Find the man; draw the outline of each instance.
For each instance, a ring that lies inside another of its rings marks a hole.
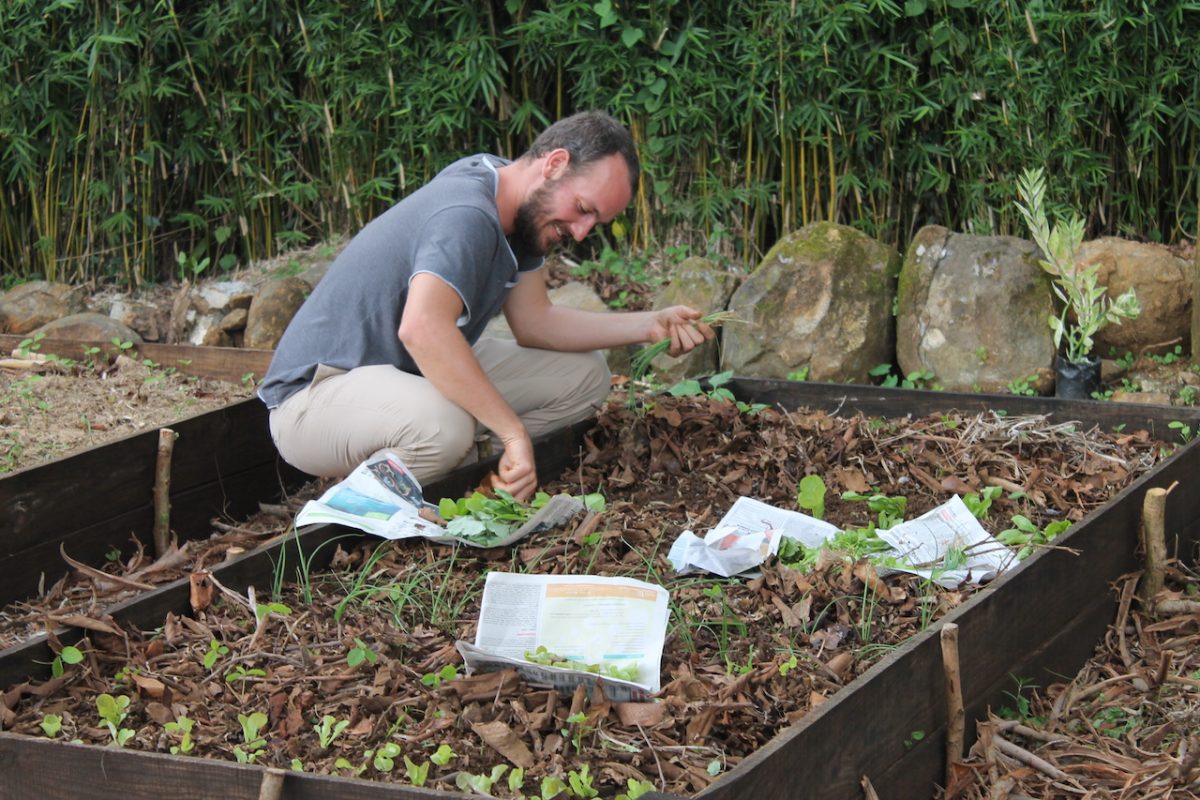
[[[271,409],[270,430],[282,457],[298,468],[313,475],[341,477],[378,450],[394,450],[421,482],[439,476],[463,462],[474,444],[477,428],[487,429],[503,448],[496,485],[525,500],[538,486],[530,438],[589,416],[609,391],[610,373],[598,349],[670,338],[672,355],[683,354],[714,335],[696,310],[678,305],[658,311],[619,313],[591,312],[554,306],[547,295],[542,257],[565,236],[581,241],[597,223],[609,223],[629,204],[640,173],[636,151],[628,131],[606,113],[582,112],[551,125],[516,162],[483,153],[460,160],[367,225],[347,246],[291,322],[277,348],[258,395]],[[487,321],[502,310],[517,341],[479,338]]]

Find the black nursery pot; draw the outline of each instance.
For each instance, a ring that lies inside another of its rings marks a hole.
[[[1084,361],[1071,362],[1060,356],[1056,360],[1056,373],[1055,396],[1062,399],[1083,400],[1092,399],[1092,393],[1101,390],[1101,360],[1095,356],[1088,356]]]

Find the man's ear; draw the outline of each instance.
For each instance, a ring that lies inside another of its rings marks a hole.
[[[553,181],[562,177],[569,171],[570,161],[570,152],[564,148],[556,148],[547,154],[543,165],[542,174],[547,181]]]

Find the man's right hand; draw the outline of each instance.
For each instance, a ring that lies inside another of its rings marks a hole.
[[[537,478],[532,443],[527,433],[523,431],[520,435],[503,440],[504,452],[499,461],[498,481],[493,481],[493,486],[509,493],[518,500],[523,502],[532,496],[537,487]]]

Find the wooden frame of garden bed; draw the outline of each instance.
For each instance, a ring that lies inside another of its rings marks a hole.
[[[981,718],[1015,688],[1014,676],[1042,685],[1073,674],[1086,661],[1117,609],[1109,583],[1140,566],[1136,552],[1142,499],[1148,487],[1193,483],[1200,466],[1200,450],[1194,441],[1077,525],[1059,541],[1080,554],[1048,549],[1030,558],[923,633],[916,636],[694,798],[712,800],[748,797],[777,798],[804,795],[846,799],[862,797],[861,780],[866,775],[885,799],[928,797],[945,774],[945,728],[944,683],[939,634],[946,621],[958,624],[962,687],[968,721]],[[297,773],[269,776],[265,769],[224,762],[59,743],[0,732],[0,783],[14,799],[74,795],[125,800],[149,800],[167,790],[235,799],[258,797],[262,783],[281,780],[283,798],[422,798],[467,796],[399,785]],[[1146,428],[1166,441],[1178,435],[1167,427],[1175,419],[1200,428],[1200,411],[1184,408],[947,393],[738,379],[731,387],[740,400],[887,417],[1003,409],[1010,414],[1048,414],[1053,421],[1077,420],[1088,426]],[[167,612],[188,612],[187,581],[179,581],[109,609],[118,621],[143,627],[158,625]],[[1168,501],[1166,531],[1175,551],[1188,554],[1200,541],[1200,491],[1174,491]],[[275,558],[290,541],[241,556],[217,568],[222,583],[239,588],[269,583]],[[0,652],[0,687],[46,671],[50,653],[43,641]],[[558,474],[575,460],[585,423],[537,442],[539,475]],[[474,484],[490,461],[459,471],[426,489],[430,496],[451,496]],[[315,525],[299,533],[305,552],[347,529]],[[915,745],[913,732],[925,734]]]

